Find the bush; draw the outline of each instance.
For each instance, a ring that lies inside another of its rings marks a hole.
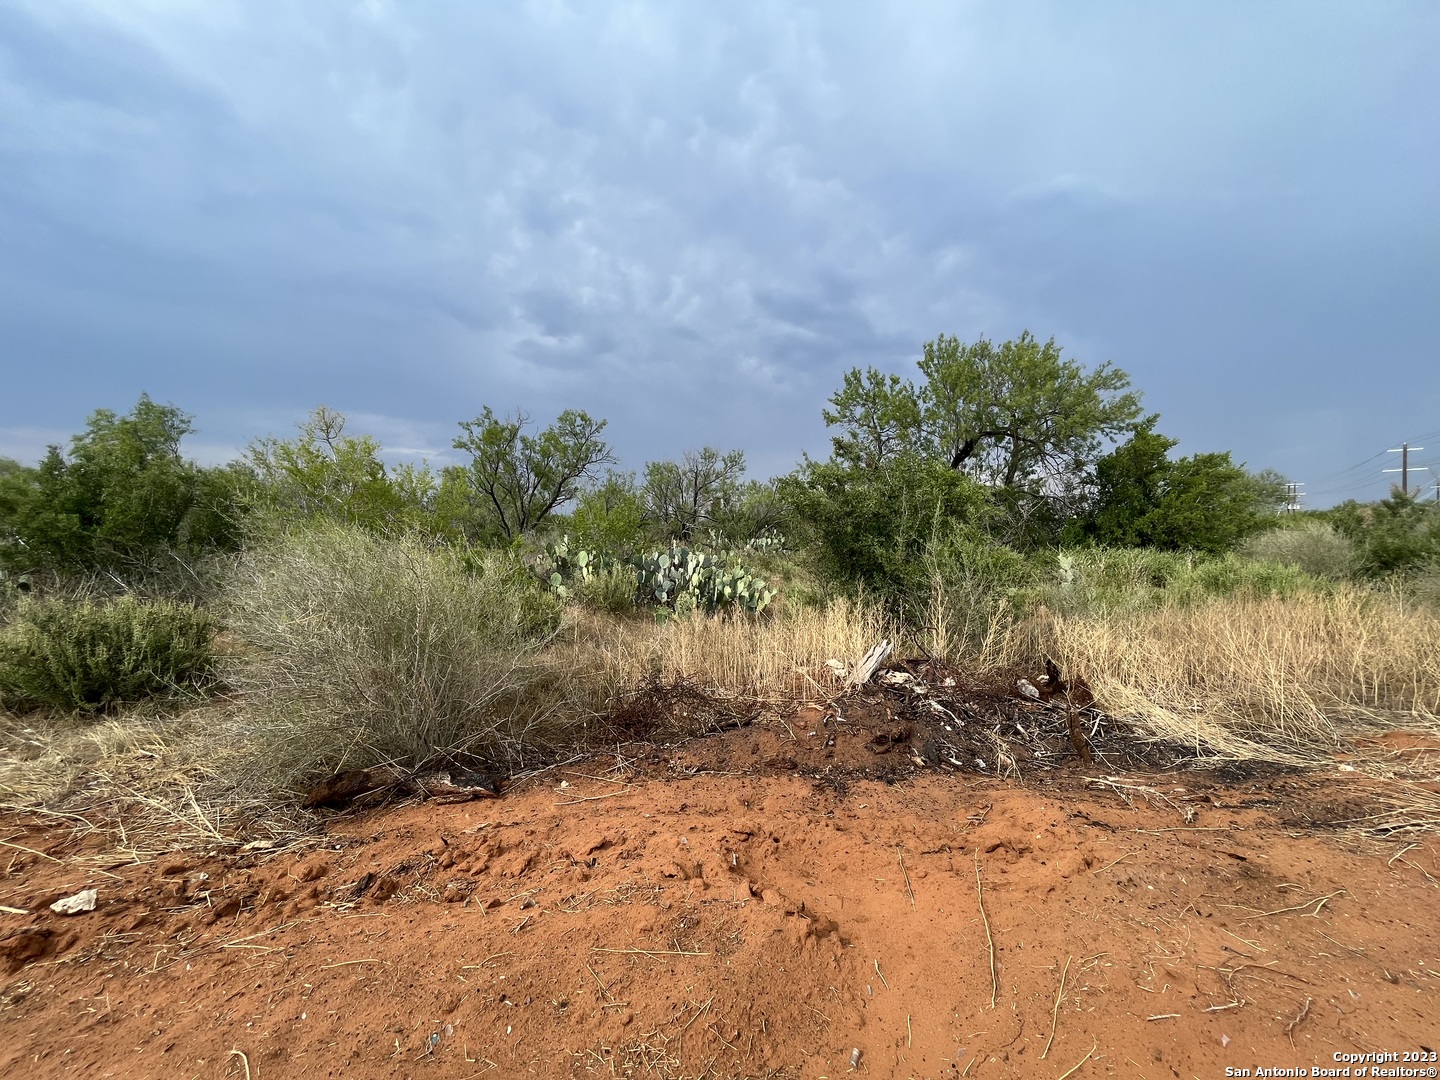
[[[926,460],[913,455],[900,455],[873,468],[810,462],[778,485],[791,514],[785,531],[805,554],[814,578],[836,592],[880,598],[895,613],[924,607],[931,585],[924,558],[931,545],[952,535],[976,533],[991,514],[985,488],[944,462]]]
[[[459,750],[507,768],[532,758],[551,733],[537,687],[546,675],[534,661],[535,650],[558,630],[562,607],[515,560],[497,553],[480,560],[432,548],[415,538],[385,540],[354,527],[331,525],[286,537],[242,560],[229,600],[235,627],[259,653],[237,664],[232,681],[251,693],[257,717],[250,750],[251,765],[269,787],[297,790],[332,772],[390,762],[411,767],[440,752]]]
[[[1035,583],[1039,576],[1035,563],[1009,548],[978,537],[957,534],[931,545],[922,562],[929,576],[928,603],[923,613],[923,641],[930,654],[950,660],[973,659],[984,654],[992,637],[1006,621],[1007,610],[1013,606],[1013,598]]]
[[[1333,580],[1343,580],[1355,574],[1359,566],[1358,552],[1353,541],[1326,523],[1308,522],[1301,527],[1272,529],[1251,538],[1241,549],[1241,554],[1249,559],[1295,566],[1311,576]]]
[[[9,707],[48,706],[61,709],[93,712],[185,689],[199,690],[212,680],[214,667],[211,643],[214,628],[211,616],[194,607],[164,601],[144,602],[129,595],[102,602],[55,599],[39,602],[24,600],[0,638],[0,698]]]
[[[601,569],[574,584],[573,593],[578,601],[591,609],[615,615],[622,615],[636,611],[637,574],[632,566],[617,563]]]

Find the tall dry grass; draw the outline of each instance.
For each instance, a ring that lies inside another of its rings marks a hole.
[[[1356,725],[1404,723],[1429,729],[1440,715],[1440,618],[1369,592],[1344,588],[1329,594],[1301,594],[1284,598],[1233,596],[1189,606],[1090,617],[1044,613],[1012,626],[986,657],[990,664],[1033,663],[1048,653],[1067,671],[1088,679],[1105,710],[1134,719],[1156,736],[1195,745],[1200,750],[1227,756],[1289,760],[1321,757],[1340,740],[1342,729]]]
[[[881,638],[896,638],[896,627],[879,609],[839,599],[822,608],[789,606],[761,619],[741,614],[707,617],[698,614],[659,623],[643,618],[624,618],[576,607],[567,612],[567,631],[546,651],[545,660],[587,687],[586,697],[597,712],[603,712],[618,696],[653,677],[667,682],[685,680],[720,693],[786,703],[828,696],[836,685],[825,661],[835,658],[850,666]]]

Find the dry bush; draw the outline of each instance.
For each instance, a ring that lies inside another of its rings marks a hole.
[[[328,526],[289,536],[242,559],[228,603],[233,628],[245,641],[248,653],[230,666],[229,682],[243,692],[254,715],[247,768],[254,783],[295,791],[327,773],[389,762],[414,766],[437,752],[461,749],[498,767],[513,768],[540,757],[571,736],[563,709],[566,686],[536,655],[559,624],[560,608],[518,567],[495,555],[476,574],[449,553],[412,538],[383,539],[356,529]]]
[[[1064,670],[1087,678],[1105,710],[1135,719],[1152,734],[1227,756],[1296,760],[1322,756],[1337,743],[1342,725],[1406,722],[1430,726],[1440,714],[1440,618],[1362,590],[1340,589],[1328,595],[1302,594],[1286,598],[1234,596],[1186,607],[1092,617],[1043,614],[1012,626],[988,657],[992,663],[1033,663],[1042,655],[1052,655]]]

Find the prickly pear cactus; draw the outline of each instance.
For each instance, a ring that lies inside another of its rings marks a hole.
[[[665,607],[680,613],[698,609],[709,615],[730,606],[757,613],[768,605],[776,593],[763,579],[753,577],[746,569],[723,555],[703,554],[683,546],[675,546],[666,551],[639,556],[632,562],[637,571],[637,603]]]

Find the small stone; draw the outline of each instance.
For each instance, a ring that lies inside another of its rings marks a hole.
[[[90,888],[50,904],[50,910],[63,915],[71,915],[93,911],[97,905],[98,892],[96,888]]]

